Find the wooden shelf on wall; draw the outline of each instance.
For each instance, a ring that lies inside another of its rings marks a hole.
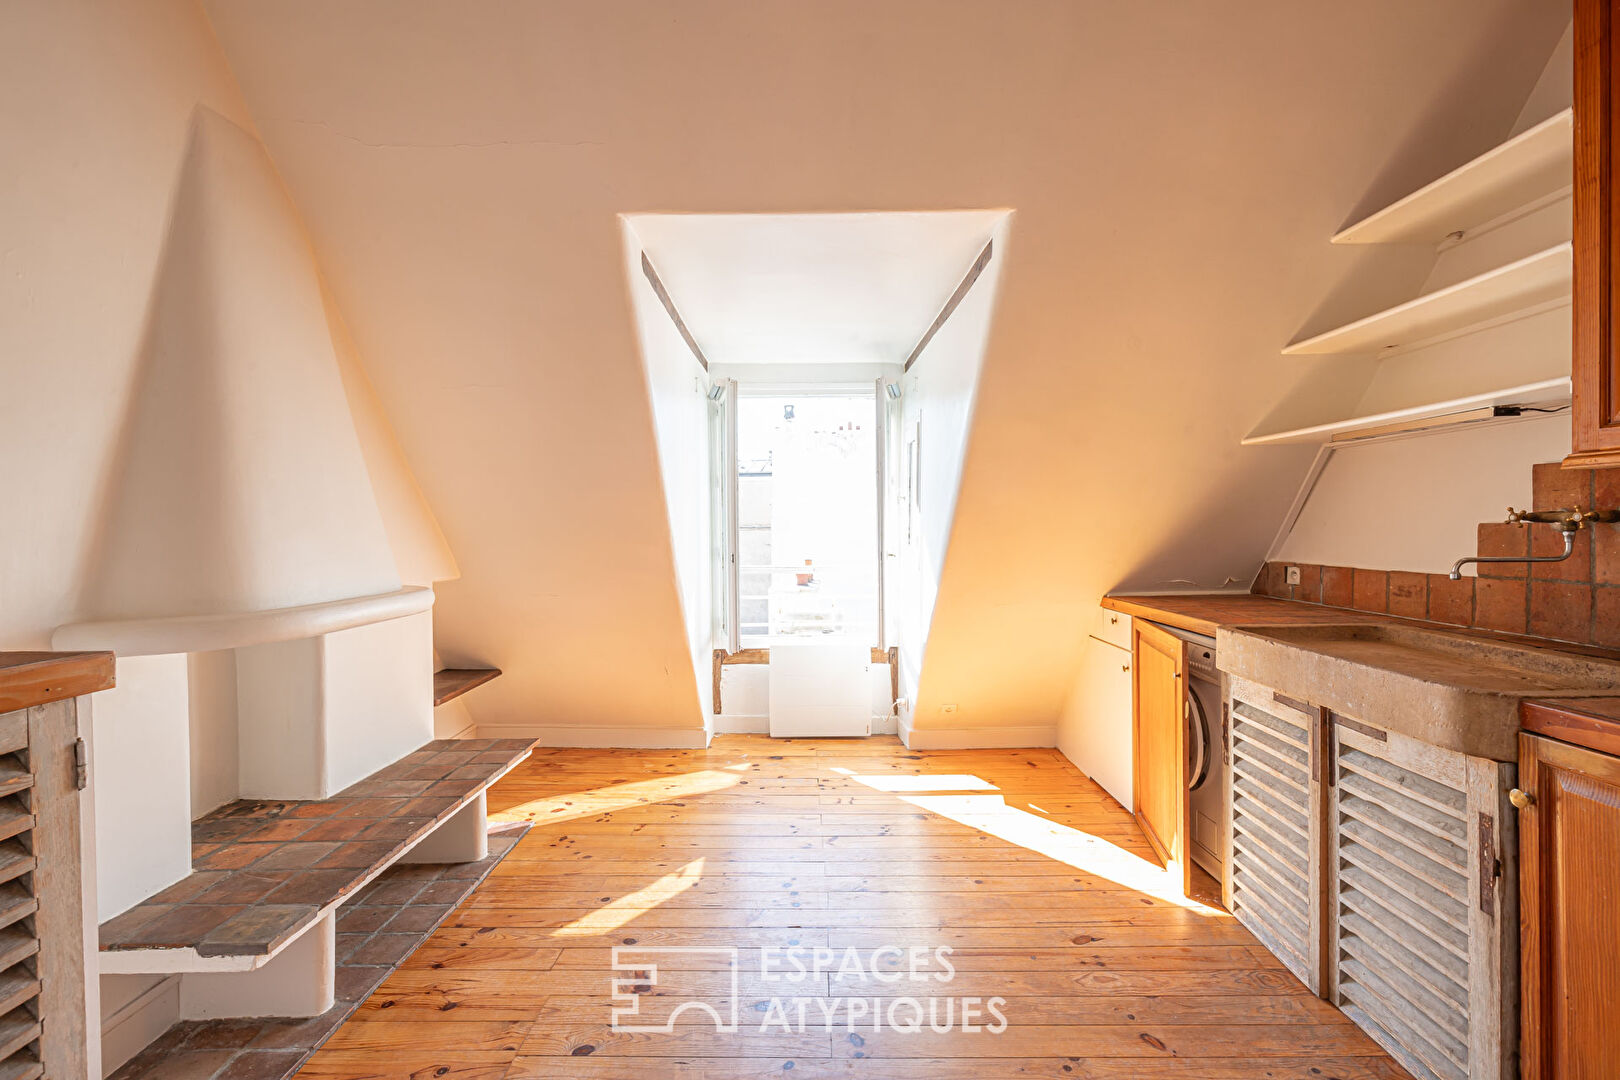
[[[477,668],[463,669],[447,668],[434,672],[434,696],[433,703],[436,708],[494,679],[502,674],[501,668]]]
[[[1514,316],[1528,314],[1547,305],[1567,301],[1571,291],[1572,245],[1566,242],[1292,344],[1282,350],[1284,355],[1366,354],[1425,343],[1450,334],[1483,328]]]
[[[1572,184],[1573,140],[1573,111],[1567,108],[1399,200],[1347,226],[1332,237],[1333,244],[1401,243],[1434,245],[1482,226],[1517,210],[1532,208],[1568,191]]]
[[[1244,446],[1298,443],[1313,444],[1344,443],[1435,430],[1466,422],[1490,422],[1493,418],[1488,414],[1497,406],[1555,408],[1570,402],[1571,382],[1568,376],[1431,403],[1425,403],[1399,409],[1329,421],[1320,424],[1265,434],[1252,434],[1240,441]]]

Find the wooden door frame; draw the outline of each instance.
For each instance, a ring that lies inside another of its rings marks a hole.
[[[1192,881],[1190,801],[1187,790],[1186,762],[1187,756],[1185,710],[1187,689],[1186,666],[1186,642],[1163,628],[1145,620],[1132,619],[1132,811],[1150,846],[1169,871],[1174,872],[1179,864],[1184,894],[1190,892]],[[1144,761],[1141,745],[1141,652],[1144,645],[1171,658],[1174,664],[1178,703],[1174,742],[1179,780],[1175,787],[1179,804],[1177,835],[1166,839],[1156,835],[1153,826],[1143,817],[1142,804]]]

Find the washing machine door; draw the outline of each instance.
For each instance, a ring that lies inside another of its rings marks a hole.
[[[1188,762],[1187,773],[1189,791],[1196,791],[1207,781],[1210,768],[1210,723],[1202,697],[1195,687],[1188,685],[1185,695],[1185,710],[1188,728]]]

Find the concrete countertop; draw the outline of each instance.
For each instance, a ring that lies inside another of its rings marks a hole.
[[[1604,663],[1620,662],[1619,651],[1246,594],[1207,593],[1105,597],[1103,606],[1138,618],[1217,637],[1221,668],[1347,716],[1398,731],[1436,746],[1500,761],[1516,761],[1521,701],[1532,698],[1603,700],[1610,689],[1550,675],[1544,683],[1536,679],[1489,678],[1498,667],[1511,668],[1511,649],[1535,651],[1539,668],[1565,666],[1588,677]],[[1434,631],[1462,646],[1449,660],[1419,651],[1390,656],[1388,665],[1375,662],[1379,646],[1366,645],[1360,658],[1341,644],[1313,644],[1310,632],[1266,634],[1267,629],[1379,625]],[[1477,655],[1481,678],[1475,680],[1456,670],[1458,662]]]

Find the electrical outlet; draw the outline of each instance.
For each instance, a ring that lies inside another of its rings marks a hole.
[[[1300,585],[1301,581],[1301,571],[1299,566],[1288,566],[1285,570],[1285,583],[1292,586]]]
[[[958,705],[954,703],[940,705],[940,710],[942,714],[952,714],[957,713]]]

